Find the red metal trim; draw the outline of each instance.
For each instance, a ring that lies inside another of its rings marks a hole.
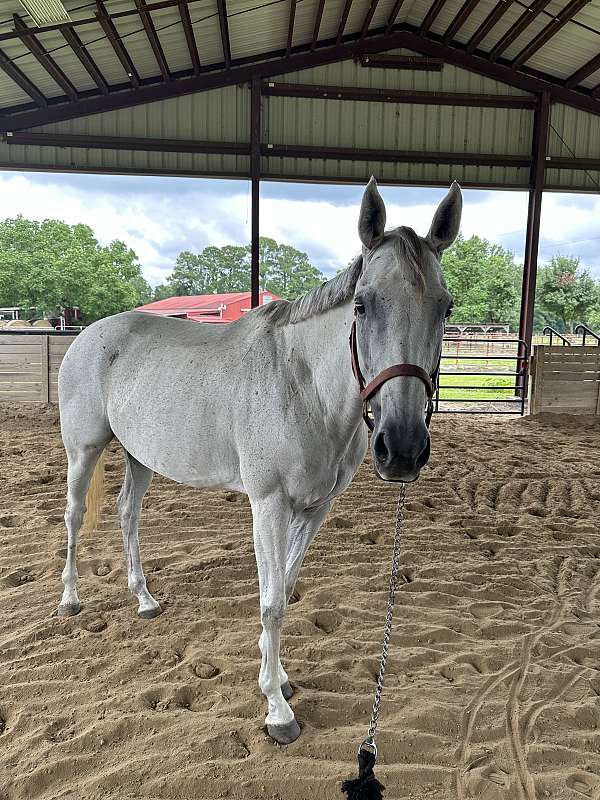
[[[96,18],[98,23],[100,24],[109,42],[121,64],[132,86],[137,90],[140,86],[140,77],[130,56],[122,41],[111,17],[107,12],[102,0],[96,0],[97,10]]]
[[[511,62],[511,68],[518,69],[525,63],[566,25],[586,5],[591,1],[589,0],[571,0],[567,6],[527,45],[525,46]]]
[[[481,107],[534,109],[539,101],[533,96],[434,92],[375,88],[349,87],[284,83],[272,81],[264,81],[262,88],[263,95],[269,96],[379,102]],[[365,55],[364,59],[370,64],[379,60]]]
[[[163,80],[168,81],[172,80],[172,78],[164,52],[151,16],[145,4],[140,0],[134,0],[136,8],[140,16],[145,32],[163,78]]]
[[[195,75],[199,75],[201,66],[198,50],[190,15],[188,4],[185,0],[178,0],[180,16],[193,69]]]
[[[71,25],[61,28],[61,32],[65,40],[69,45],[75,55],[95,83],[102,94],[107,95],[109,91],[109,87],[107,82],[102,73],[88,51],[77,33]]]
[[[75,87],[67,76],[50,55],[45,48],[36,37],[29,31],[28,27],[18,14],[13,14],[15,29],[19,31],[22,35],[22,41],[24,45],[31,53],[38,62],[65,93],[66,96],[73,102],[77,102],[79,98],[78,92]]]

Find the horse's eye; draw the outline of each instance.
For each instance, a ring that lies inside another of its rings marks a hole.
[[[359,302],[355,302],[355,311],[356,315],[361,316],[365,314],[365,305]]]
[[[445,316],[446,320],[447,319],[451,316],[453,309],[453,305],[450,305],[447,310]]]

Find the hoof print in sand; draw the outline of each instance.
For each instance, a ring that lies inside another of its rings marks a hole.
[[[196,661],[191,664],[191,670],[197,677],[205,680],[216,677],[220,671],[217,667],[207,662],[200,661]]]
[[[313,623],[316,628],[326,634],[330,634],[339,628],[342,622],[341,616],[336,612],[328,610],[320,610],[313,616]]]
[[[600,796],[600,779],[594,775],[583,772],[579,772],[569,776],[566,781],[566,786],[578,796],[595,800]]]

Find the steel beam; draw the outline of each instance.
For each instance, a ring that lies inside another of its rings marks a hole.
[[[538,105],[537,97],[522,95],[504,95],[437,92],[359,87],[348,87],[282,83],[273,81],[265,81],[262,85],[263,95],[272,96],[349,101],[361,101],[425,105],[432,105],[522,109],[520,108],[533,109]]]
[[[511,62],[511,68],[518,69],[525,63],[552,38],[586,5],[591,1],[589,0],[572,0],[529,44],[525,46]]]
[[[292,48],[293,38],[295,19],[297,0],[290,0],[290,8],[288,22],[288,30],[287,41],[286,54],[290,55]]]
[[[82,42],[79,36],[72,26],[66,26],[61,28],[61,32],[66,41],[84,68],[88,73],[102,94],[107,95],[109,91],[109,86],[102,73]]]
[[[572,89],[595,72],[600,69],[600,54],[598,54],[565,80],[565,88]]]
[[[87,135],[55,133],[42,133],[23,131],[7,132],[4,138],[9,145],[23,145],[46,146],[65,148],[101,149],[112,150],[225,155],[250,155],[249,145],[244,143],[224,142],[216,142],[182,139],[166,139],[147,137],[130,137]]]
[[[0,68],[28,95],[39,108],[45,108],[48,104],[46,97],[42,93],[19,68],[19,67],[0,50]]]
[[[548,141],[551,99],[549,92],[544,92],[535,115],[532,146],[532,156],[526,237],[519,328],[519,337],[531,352],[538,260],[540,223]],[[522,395],[527,394],[527,385],[521,381],[517,387]],[[519,354],[523,358],[525,353],[522,348]]]
[[[395,0],[394,6],[393,6],[387,21],[385,30],[385,34],[388,35],[390,34],[395,23],[400,10],[403,4],[404,0]]]
[[[15,29],[19,31],[22,35],[22,41],[37,61],[64,92],[71,102],[77,102],[79,98],[78,93],[75,87],[66,75],[35,36],[29,30],[25,23],[18,14],[13,14]]]
[[[107,13],[103,0],[96,0],[97,12],[96,17],[117,57],[121,64],[132,86],[136,89],[140,87],[140,77],[130,56],[123,43],[111,17]]]
[[[455,36],[479,3],[481,0],[465,0],[464,4],[459,10],[444,33],[443,38],[444,43],[448,43],[453,40]]]
[[[340,160],[397,163],[409,163],[490,166],[525,168],[529,168],[532,159],[528,156],[464,153],[430,152],[336,147],[325,147],[309,145],[293,145],[269,143],[261,145],[261,154],[266,157],[301,158],[324,160]]]
[[[251,135],[250,148],[251,205],[251,307],[253,308],[259,305],[260,282],[260,205],[261,141],[261,91],[260,78],[254,77],[251,82],[251,109],[250,131]]]
[[[383,54],[379,55],[372,55],[362,56],[360,60],[362,66],[365,67],[414,71],[430,71],[439,72],[443,69],[444,61],[441,59],[437,59],[418,56],[402,56],[390,54]]]
[[[241,58],[230,70],[203,70],[199,76],[183,78],[171,82],[142,86],[138,89],[113,92],[107,97],[95,96],[83,98],[77,103],[52,102],[45,110],[29,110],[10,116],[0,117],[0,130],[16,130],[152,102],[250,81],[253,76],[265,77],[309,68],[396,48],[406,48],[503,82],[531,93],[550,91],[553,100],[600,116],[600,101],[585,91],[567,89],[535,74],[514,71],[502,63],[492,63],[485,58],[456,47],[450,47],[435,39],[419,36],[417,30],[407,27],[390,35],[372,34],[362,40],[351,40],[339,46],[334,43],[311,50],[310,44],[287,57],[280,52],[263,55],[263,61],[249,63]]]
[[[361,33],[360,35],[362,39],[367,35],[372,19],[379,2],[379,0],[371,0],[370,5],[361,27]]]
[[[511,6],[511,0],[498,0],[496,5],[467,42],[466,49],[468,53],[473,53],[480,43],[500,20]]]
[[[186,0],[179,0],[178,5],[182,24],[193,70],[196,76],[200,74],[201,64],[190,15],[188,4]]]
[[[157,32],[150,14],[145,4],[142,0],[134,0],[138,12],[147,37],[164,81],[170,81],[172,78],[164,53],[163,49],[158,37]]]
[[[419,31],[421,35],[426,35],[445,4],[446,0],[433,0],[433,2],[425,16],[421,24]]]
[[[319,4],[317,8],[313,30],[313,36],[311,42],[310,48],[314,51],[316,47],[318,40],[321,23],[324,10],[325,0],[319,0]]]
[[[217,0],[217,5],[220,29],[224,61],[225,68],[228,69],[231,65],[231,51],[228,24],[227,9],[226,0]]]
[[[336,38],[336,44],[339,45],[341,44],[345,28],[353,0],[345,0],[344,6],[342,12]]]
[[[520,35],[549,4],[551,0],[535,0],[531,6],[527,8],[514,24],[507,31],[489,53],[489,57],[491,61],[495,61]]]

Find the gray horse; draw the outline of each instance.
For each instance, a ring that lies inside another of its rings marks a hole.
[[[286,607],[307,550],[337,496],[346,490],[366,454],[368,439],[359,392],[352,373],[348,336],[356,319],[357,351],[366,381],[396,362],[409,362],[433,373],[441,351],[444,323],[452,303],[439,267],[439,258],[458,233],[462,207],[461,189],[455,182],[436,211],[429,233],[424,239],[405,226],[385,232],[385,206],[372,177],[363,195],[358,228],[363,250],[344,272],[297,300],[271,302],[227,326],[206,325],[130,312],[103,319],[82,332],[67,353],[59,373],[61,431],[68,459],[66,521],[69,555],[62,575],[64,590],[58,614],[78,614],[76,543],[85,508],[86,493],[97,459],[115,436],[125,449],[126,473],[118,504],[128,569],[128,586],[139,602],[139,617],[158,616],[161,607],[148,591],[139,555],[138,524],[143,499],[155,472],[189,486],[245,491],[251,504],[260,593],[262,663],[258,683],[268,702],[267,728],[272,737],[283,744],[295,740],[301,731],[287,701],[293,694],[279,657],[281,628]],[[372,444],[375,471],[385,480],[413,481],[429,457],[429,434],[425,422],[426,392],[422,381],[409,376],[387,381],[371,402],[374,425]]]

